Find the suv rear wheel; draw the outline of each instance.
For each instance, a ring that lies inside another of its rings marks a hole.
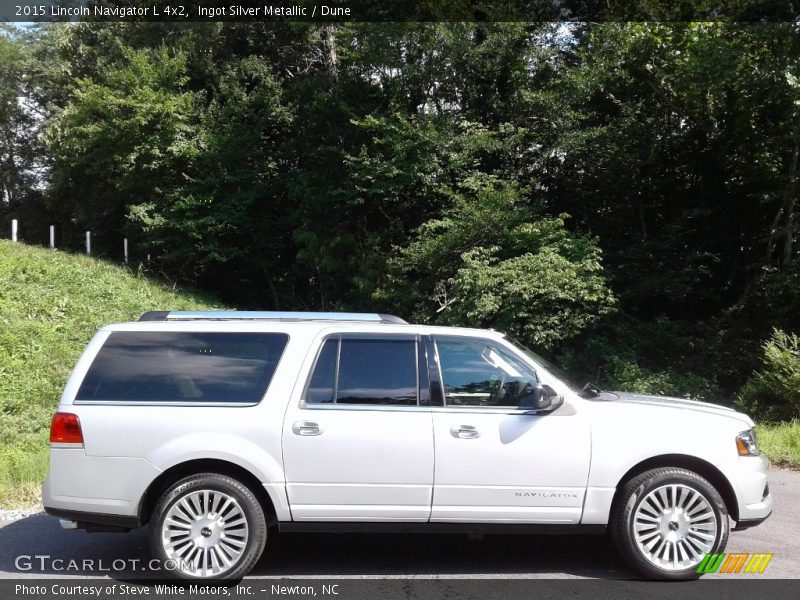
[[[149,533],[152,552],[161,562],[161,569],[176,577],[187,579],[239,579],[252,568],[262,553],[266,543],[267,527],[263,509],[251,490],[240,482],[228,476],[214,473],[203,473],[183,478],[166,490],[155,507]]]
[[[611,535],[618,550],[627,563],[641,574],[649,578],[668,580],[692,579],[699,577],[697,567],[707,553],[722,552],[727,544],[729,529],[728,513],[721,496],[709,482],[694,472],[678,468],[659,468],[641,474],[628,481],[621,490],[621,495],[612,510]]]

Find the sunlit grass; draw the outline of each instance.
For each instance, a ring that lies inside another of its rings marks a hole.
[[[758,443],[762,451],[774,464],[796,468],[800,468],[800,421],[796,420],[788,423],[761,425],[756,426]]]
[[[47,440],[50,420],[70,372],[86,344],[99,327],[107,323],[135,320],[145,311],[164,309],[200,309],[220,306],[210,298],[159,283],[140,272],[96,259],[0,240],[0,507],[21,506],[35,502],[47,470]]]

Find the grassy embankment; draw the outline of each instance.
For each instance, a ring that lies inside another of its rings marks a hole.
[[[128,269],[84,256],[67,254],[0,239],[0,508],[30,505],[38,495],[41,482],[46,475],[48,459],[47,442],[50,420],[66,380],[79,355],[98,327],[113,322],[136,320],[143,311],[161,309],[197,309],[218,306],[213,300],[198,294],[175,290]]]
[[[800,468],[800,421],[796,420],[789,423],[757,425],[757,436],[759,447],[769,457],[773,464],[796,469]]]

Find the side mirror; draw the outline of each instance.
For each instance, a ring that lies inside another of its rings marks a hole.
[[[545,384],[539,384],[528,393],[520,397],[518,405],[519,409],[547,412],[554,410],[563,404],[564,398],[557,393],[553,388]]]

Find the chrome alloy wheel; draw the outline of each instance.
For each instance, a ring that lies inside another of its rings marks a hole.
[[[174,564],[164,565],[195,577],[219,577],[234,567],[242,556],[247,545],[249,532],[247,518],[238,501],[233,497],[217,490],[206,489],[191,492],[177,500],[169,509],[163,521],[161,532],[161,541],[166,556]]]
[[[639,503],[634,513],[633,526],[634,537],[639,550],[647,560],[662,569],[672,571],[684,570],[696,566],[713,547],[717,537],[719,525],[716,514],[707,498],[695,489],[684,484],[671,484],[656,488],[646,495]]]

